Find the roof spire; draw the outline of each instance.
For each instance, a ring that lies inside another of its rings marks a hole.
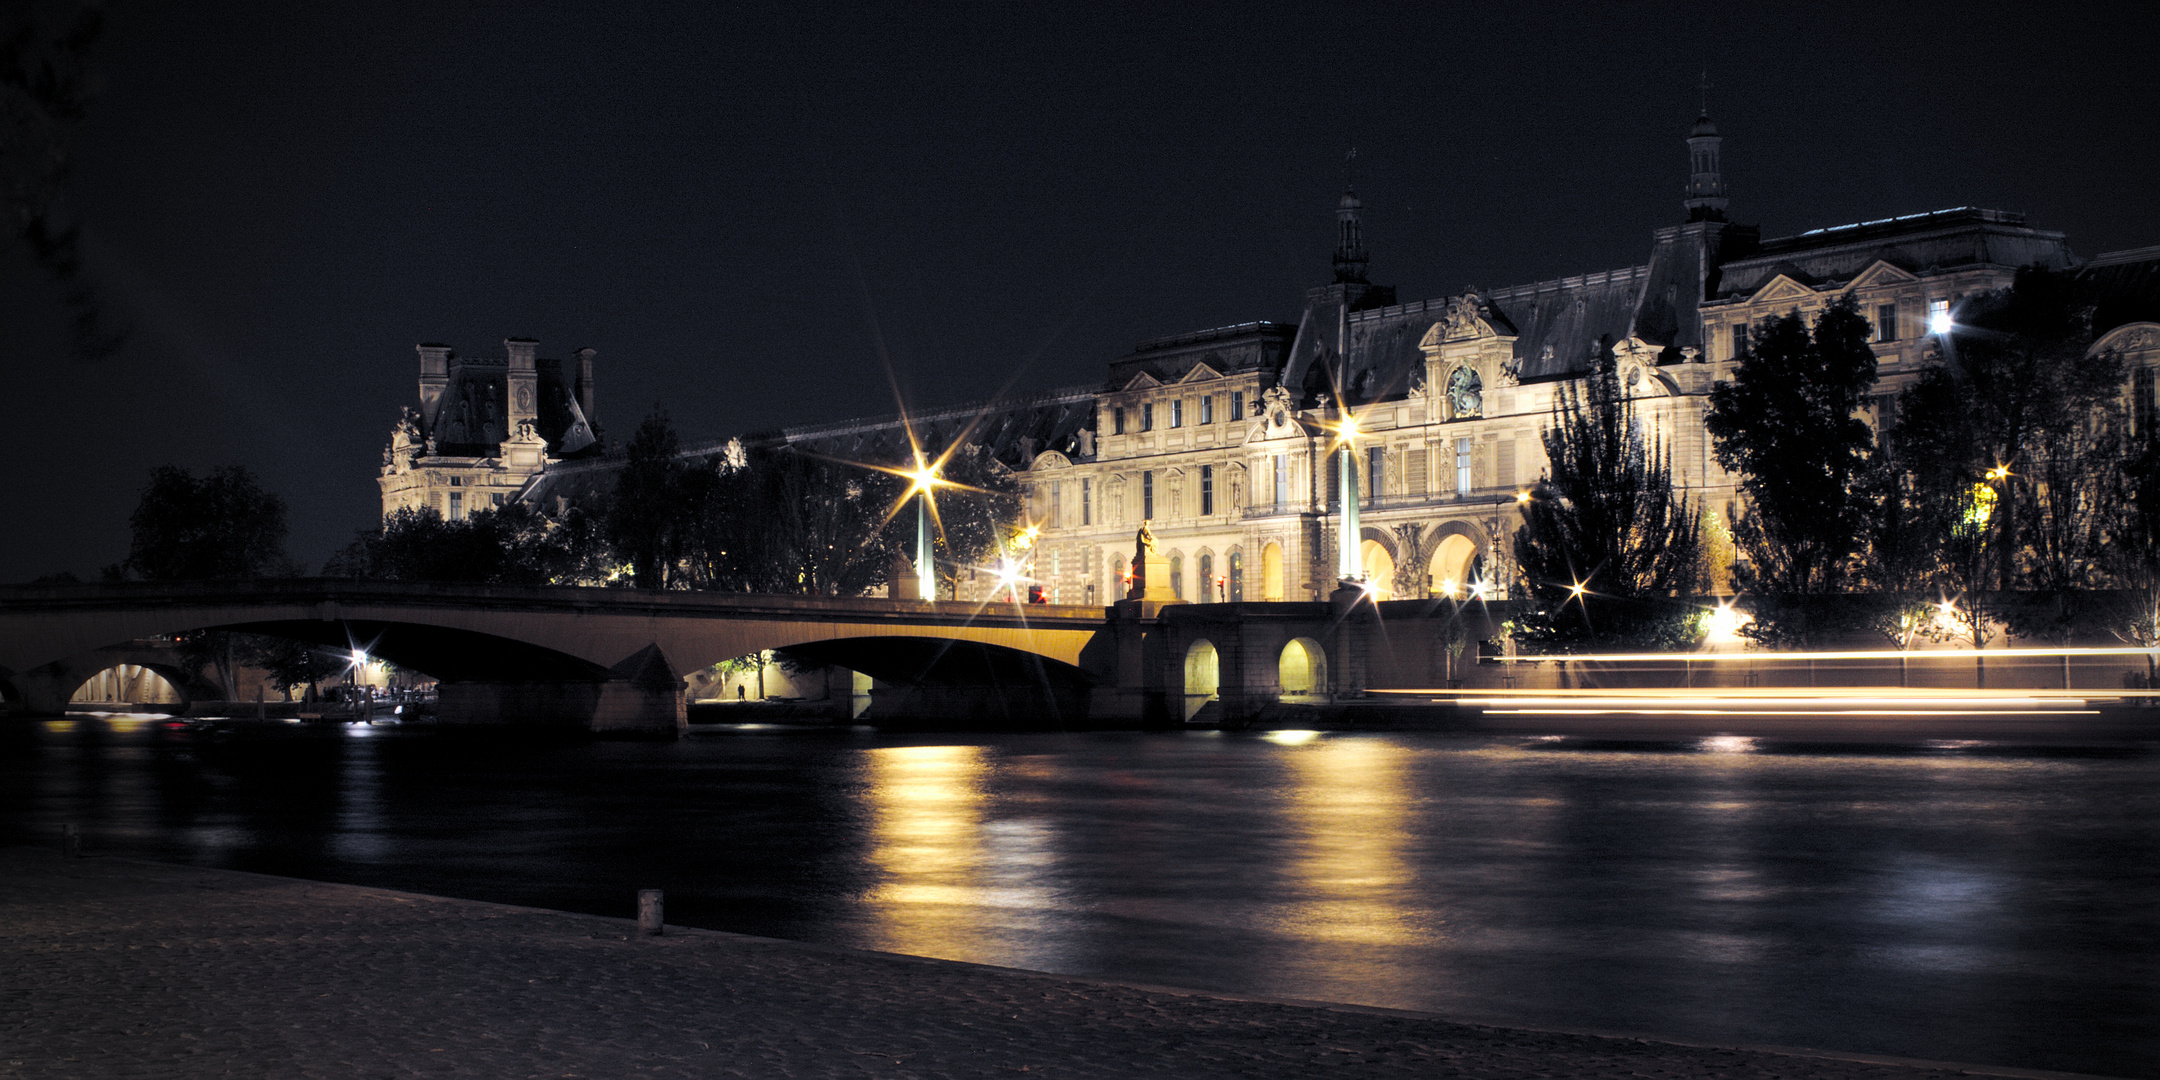
[[[1366,284],[1369,258],[1363,243],[1360,217],[1363,204],[1354,191],[1354,168],[1358,151],[1353,147],[1347,153],[1344,166],[1345,191],[1338,204],[1338,245],[1333,257],[1335,281],[1339,283]]]
[[[1711,84],[1705,68],[1699,84],[1701,111],[1687,140],[1690,158],[1690,173],[1684,202],[1691,222],[1726,220],[1727,197],[1720,166],[1720,147],[1722,140],[1707,111],[1707,94]]]

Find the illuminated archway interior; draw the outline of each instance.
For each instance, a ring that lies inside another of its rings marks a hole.
[[[1303,637],[1294,639],[1285,645],[1279,660],[1278,682],[1284,695],[1305,695],[1323,693],[1327,682],[1325,652],[1317,641]]]
[[[1372,539],[1363,539],[1360,545],[1360,561],[1367,589],[1376,600],[1391,600],[1394,595],[1395,560],[1386,547]]]

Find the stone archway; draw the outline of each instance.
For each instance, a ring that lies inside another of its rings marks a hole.
[[[1360,540],[1360,565],[1367,589],[1373,599],[1380,601],[1394,599],[1395,558],[1383,543],[1371,538]]]
[[[1476,570],[1482,565],[1480,558],[1488,545],[1483,531],[1459,522],[1452,522],[1441,527],[1434,541],[1427,571],[1431,578],[1433,596],[1457,599],[1467,597]]]
[[[1261,599],[1267,601],[1281,601],[1285,599],[1285,578],[1284,555],[1281,544],[1270,540],[1262,549],[1261,560]]]
[[[154,664],[120,663],[101,670],[89,676],[70,696],[70,703],[85,704],[186,705],[190,698],[181,688],[186,678],[177,669]]]
[[[1220,688],[1220,659],[1218,651],[1211,641],[1203,638],[1193,642],[1187,649],[1184,664],[1182,720],[1189,720],[1209,702],[1216,699]]]
[[[1298,637],[1285,644],[1278,661],[1278,682],[1284,699],[1317,697],[1327,694],[1327,662],[1324,648],[1315,639]]]

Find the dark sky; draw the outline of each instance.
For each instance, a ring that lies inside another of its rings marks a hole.
[[[0,581],[70,569],[86,576],[125,555],[127,516],[151,467],[246,464],[291,506],[293,554],[313,566],[377,514],[376,468],[398,408],[415,402],[415,342],[499,355],[504,336],[537,336],[545,356],[598,348],[599,421],[624,435],[657,399],[689,438],[890,411],[886,355],[910,399],[926,404],[1093,381],[1136,341],[1252,319],[1295,320],[1304,288],[1326,281],[1344,149],[1356,145],[1375,278],[1413,299],[1633,264],[1645,256],[1651,228],[1680,220],[1685,136],[1707,65],[1735,216],[1772,234],[1968,203],[2026,212],[2085,254],[2160,243],[2152,26],[2141,5],[1537,4],[761,5],[594,3],[121,3],[95,56],[101,87],[76,138],[71,198],[95,273],[134,335],[117,357],[71,360],[57,296],[19,248],[0,248],[10,483],[0,538]]]

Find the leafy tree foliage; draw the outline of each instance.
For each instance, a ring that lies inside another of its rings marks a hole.
[[[1683,598],[1699,585],[1701,530],[1697,507],[1671,485],[1669,454],[1660,435],[1645,436],[1633,402],[1623,393],[1608,341],[1596,369],[1578,387],[1565,383],[1554,403],[1552,424],[1542,432],[1551,470],[1535,487],[1515,540],[1516,555],[1532,605],[1519,636],[1528,644],[1564,649],[1584,642],[1675,647],[1699,635],[1699,611]]]
[[[908,489],[907,481],[888,472],[815,456],[789,447],[747,448],[739,461],[717,463],[696,486],[704,489],[689,550],[692,587],[739,591],[820,595],[856,595],[887,583],[895,560],[913,557],[914,506],[899,506]],[[954,485],[937,489],[937,558],[946,566],[985,561],[1020,511],[1017,479],[990,455],[973,446],[951,456],[941,474]]]
[[[629,440],[626,463],[619,473],[605,524],[605,536],[619,559],[629,567],[635,588],[662,589],[687,585],[683,566],[696,522],[697,508],[706,501],[709,470],[694,470],[681,459],[679,440],[664,408],[657,403]]]
[[[1912,479],[1921,528],[1936,556],[1938,585],[1957,602],[1966,634],[1977,649],[1991,640],[1990,621],[2007,621],[2024,636],[2066,637],[2105,560],[2110,521],[2122,508],[2110,494],[2125,451],[2117,402],[2122,376],[2122,359],[2114,352],[2087,355],[2092,335],[2066,275],[2031,267],[2019,273],[2012,288],[1967,299],[1941,356],[1899,400],[1900,419],[1893,436],[1897,466]],[[2006,591],[2020,586],[2034,594],[2014,603]]]
[[[1811,644],[1827,630],[1824,616],[1843,605],[1820,601],[1846,583],[1871,515],[1857,484],[1868,466],[1874,433],[1857,414],[1876,378],[1876,359],[1868,341],[1873,330],[1849,294],[1826,308],[1811,330],[1796,312],[1756,327],[1750,348],[1729,380],[1713,387],[1705,423],[1719,464],[1740,476],[1748,507],[1731,518],[1736,541],[1747,556],[1741,583],[1761,596],[1750,632],[1759,639]]]
[[[572,507],[559,517],[547,515],[524,503],[513,503],[477,512],[460,521],[445,521],[431,509],[405,509],[389,517],[381,530],[364,530],[330,560],[323,573],[327,576],[399,581],[426,581],[529,585],[552,584],[602,584],[606,575],[606,555],[594,517]]]
[[[102,291],[86,268],[78,230],[63,207],[73,134],[85,117],[95,81],[88,58],[103,32],[103,5],[85,0],[26,0],[12,5],[0,23],[0,200],[4,200],[6,234],[21,240],[46,275],[61,288],[69,313],[75,354],[86,359],[110,356],[124,343],[125,331],[115,327],[103,303]]]
[[[183,469],[167,466],[154,469],[131,518],[132,541],[123,569],[144,580],[167,581],[251,578],[291,573],[293,565],[284,552],[288,519],[282,499],[262,489],[245,466],[226,467],[199,479]]]

